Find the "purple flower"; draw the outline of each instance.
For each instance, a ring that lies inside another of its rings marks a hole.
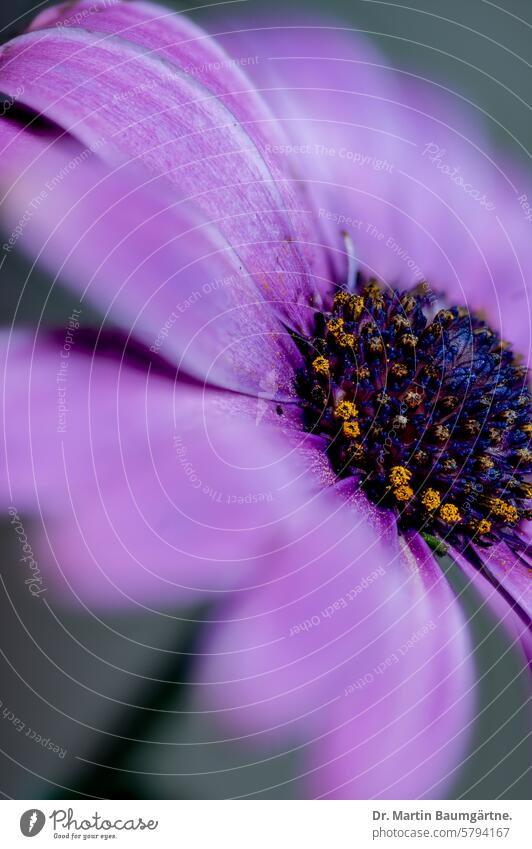
[[[526,359],[530,345],[528,290],[532,260],[526,182],[515,166],[501,165],[451,96],[429,82],[390,70],[372,50],[339,26],[268,26],[208,36],[186,19],[149,3],[83,2],[48,9],[0,52],[0,87],[12,104],[0,122],[5,255],[19,244],[77,293],[80,302],[59,330],[2,334],[5,463],[0,470],[5,508],[35,516],[50,588],[86,606],[151,608],[209,600],[218,604],[195,669],[199,705],[242,736],[301,747],[310,796],[438,798],[450,790],[467,750],[475,714],[475,681],[467,618],[439,563],[445,550],[527,653],[530,608],[528,531],[531,459]],[[100,330],[91,334],[85,317],[91,308],[99,310]]]

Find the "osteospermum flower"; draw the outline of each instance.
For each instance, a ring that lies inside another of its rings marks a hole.
[[[449,97],[425,82],[392,73],[372,51],[339,27],[267,27],[210,37],[186,19],[147,3],[96,4],[89,0],[46,10],[0,53],[0,88],[14,103],[0,122],[5,253],[19,245],[62,277],[81,302],[58,332],[4,332],[5,465],[1,484],[6,506],[42,518],[41,557],[52,563],[46,580],[84,605],[149,607],[211,599],[220,604],[195,669],[202,703],[239,734],[300,745],[310,795],[350,797],[436,797],[448,792],[466,752],[474,714],[474,679],[467,622],[437,558],[446,551],[526,650],[529,618],[530,402],[526,368],[529,347],[528,294],[531,260],[522,175],[498,165]],[[99,332],[86,327],[87,304],[100,311]]]

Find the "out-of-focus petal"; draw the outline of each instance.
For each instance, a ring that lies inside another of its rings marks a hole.
[[[279,304],[279,312],[296,327],[301,327],[307,317],[300,309],[315,297],[316,287],[305,246],[309,240],[303,235],[303,251],[298,245],[297,225],[306,214],[305,206],[266,158],[266,142],[259,151],[258,143],[226,102],[198,79],[145,45],[150,27],[136,30],[137,44],[114,35],[102,35],[79,28],[64,26],[30,32],[7,43],[0,50],[0,87],[9,96],[60,126],[85,146],[98,147],[98,156],[112,163],[139,162],[153,174],[160,175],[202,209],[208,220],[214,220],[239,257],[246,271],[253,271],[261,293]]]
[[[252,44],[260,60],[248,70],[292,142],[285,152],[290,165],[306,183],[318,216],[340,258],[343,229],[351,234],[362,270],[382,277],[389,285],[408,285],[427,279],[436,296],[442,292],[455,302],[484,311],[488,319],[526,355],[530,346],[530,285],[532,261],[530,246],[530,179],[490,147],[481,116],[463,103],[463,98],[434,83],[398,69],[352,31],[334,21],[302,26],[290,19],[285,25],[277,19],[260,26],[245,20],[231,33],[220,22],[220,41],[236,58],[247,55]],[[345,267],[338,266],[338,273],[345,278]]]
[[[19,245],[78,293],[81,301],[89,300],[107,318],[188,373],[213,383],[257,395],[268,390],[272,398],[293,394],[293,370],[299,359],[298,350],[276,314],[279,304],[269,300],[255,283],[254,273],[245,270],[234,249],[228,245],[215,223],[208,224],[193,205],[135,167],[111,169],[76,142],[19,132],[25,156],[19,149],[16,127],[0,124],[7,149],[0,167],[0,179],[6,190],[1,212],[5,232],[4,250],[8,252]],[[22,169],[15,179],[17,164]]]
[[[57,566],[47,574],[47,582],[66,594],[68,586],[86,605],[169,604],[200,599],[202,595],[253,585],[272,571],[277,552],[308,496],[303,471],[272,426],[227,413],[232,394],[211,392],[178,382],[145,361],[99,347],[94,355],[84,348],[74,315],[60,340],[37,341],[26,335],[2,336],[2,370],[3,430],[0,492],[5,507],[10,507],[12,517],[37,516],[39,530],[27,533],[42,564],[54,558]]]
[[[204,647],[206,657],[200,682],[205,703],[236,732],[251,734],[256,742],[295,736],[302,742],[303,771],[308,770],[315,795],[365,798],[383,796],[406,798],[442,793],[464,755],[472,707],[472,673],[465,622],[454,594],[437,568],[429,550],[416,541],[413,550],[397,539],[389,525],[380,532],[346,501],[324,495],[303,515],[300,532],[260,591],[249,593],[228,607]]]

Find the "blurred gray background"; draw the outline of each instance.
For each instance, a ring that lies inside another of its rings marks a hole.
[[[5,797],[26,798],[104,797],[113,798],[222,798],[249,794],[253,797],[300,797],[298,756],[278,751],[254,766],[261,756],[238,745],[215,742],[215,729],[187,716],[187,687],[165,687],[152,679],[186,679],[188,654],[193,651],[197,628],[178,619],[122,614],[98,619],[69,610],[52,613],[44,604],[37,605],[12,574],[19,555],[5,521],[1,538],[0,631],[0,700],[16,717],[66,752],[61,756],[26,738],[12,721],[0,718],[0,791]],[[488,131],[497,142],[531,167],[532,7],[530,0],[410,0],[406,3],[371,0],[331,0],[327,3],[253,0],[239,4],[238,14],[330,11],[373,38],[393,63],[441,82],[459,92],[485,115]],[[465,798],[529,798],[530,784],[526,772],[530,759],[528,710],[529,685],[520,664],[494,623],[484,612],[475,613],[476,599],[465,593],[477,640],[476,662],[479,675],[479,718],[471,753],[452,795]],[[29,270],[22,257],[10,257],[0,285],[0,319],[3,324],[26,323],[63,321],[69,310],[69,298],[39,272],[32,272],[22,300],[19,293]],[[38,6],[26,0],[7,0],[0,10],[0,38],[4,41],[23,29]],[[219,21],[224,6],[172,4],[208,27],[214,11]]]

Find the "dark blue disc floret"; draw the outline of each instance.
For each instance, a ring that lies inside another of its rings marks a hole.
[[[520,522],[531,515],[532,498],[531,403],[527,372],[507,344],[476,314],[463,307],[444,307],[426,283],[407,293],[385,287],[374,280],[366,282],[359,276],[354,293],[341,289],[336,292],[329,311],[316,313],[313,337],[297,339],[307,365],[298,373],[297,386],[308,430],[326,437],[328,456],[338,477],[356,476],[367,495],[379,505],[395,509],[401,527],[414,527],[429,534],[489,544],[501,538],[516,538]]]

